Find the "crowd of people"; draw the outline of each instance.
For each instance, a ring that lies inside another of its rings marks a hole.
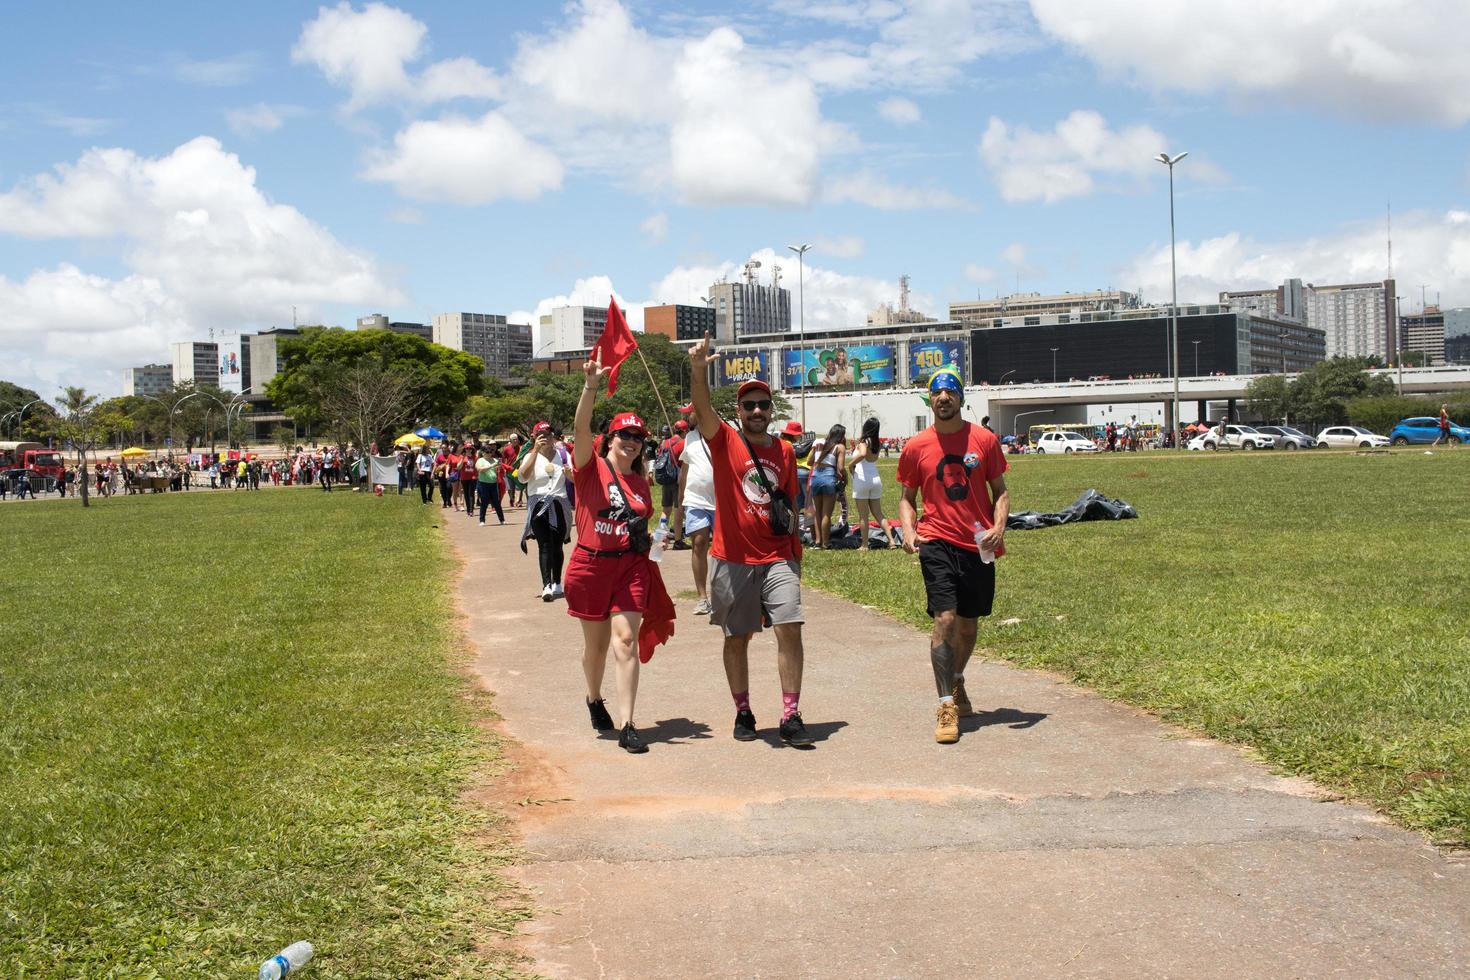
[[[850,486],[862,530],[860,547],[868,547],[870,527],[885,548],[901,547],[918,557],[933,628],[928,650],[936,687],[935,740],[948,745],[959,739],[959,719],[973,712],[963,675],[975,645],[979,618],[990,614],[995,588],[995,558],[1004,554],[1007,463],[993,431],[962,419],[963,382],[952,367],[935,373],[928,388],[933,425],[901,446],[897,475],[903,491],[896,524],[881,511],[882,481],[875,463],[886,447],[876,418],[868,420],[851,446],[841,425],[814,439],[794,420],[776,429],[771,389],[759,379],[738,386],[734,422],[723,421],[711,405],[706,369],[711,353],[708,339],[691,349],[692,399],[656,442],[638,414],[618,411],[599,433],[592,428],[592,408],[608,371],[596,357],[588,362],[571,439],[543,421],[532,428],[530,445],[466,446],[440,454],[420,451],[411,464],[427,503],[431,478],[460,470],[459,482],[493,467],[496,500],[523,486],[521,549],[535,542],[545,603],[561,599],[582,628],[586,709],[595,731],[618,732],[618,745],[632,754],[648,751],[634,721],[641,663],[672,636],[675,616],[657,561],[666,549],[690,549],[697,596],[692,612],[723,630],[723,665],[734,710],[733,737],[744,742],[758,738],[748,666],[750,638],[768,628],[775,633],[781,702],[778,736],[787,745],[809,748],[817,741],[801,717],[803,663],[801,565],[804,547],[832,547],[830,521]],[[615,717],[603,694],[607,660],[615,664]],[[442,506],[456,506],[456,494],[440,485]]]

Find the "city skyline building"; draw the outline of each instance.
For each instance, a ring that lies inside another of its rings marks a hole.
[[[541,317],[539,324],[540,330],[533,355],[538,358],[558,354],[590,350],[596,343],[606,326],[608,311],[607,307],[569,306],[554,308],[551,313]]]
[[[172,381],[175,387],[189,381],[199,387],[219,387],[219,344],[212,342],[184,341],[171,344]]]
[[[157,396],[172,390],[174,383],[172,366],[167,364],[149,364],[140,366],[125,368],[123,380],[123,396]]]
[[[301,336],[301,331],[293,328],[272,328],[247,337],[251,368],[251,395],[264,398],[266,385],[280,372],[284,364],[284,358],[280,350],[280,339]]]
[[[779,285],[778,270],[773,271],[773,285],[764,285],[755,281],[748,267],[745,282],[716,282],[709,287],[709,300],[715,315],[715,341],[728,343],[748,335],[791,332],[791,291]]]
[[[1425,364],[1431,366],[1445,364],[1446,348],[1445,314],[1436,306],[1430,305],[1418,313],[1401,315],[1400,322],[1403,338],[1403,350],[1405,354],[1412,353],[1424,354]]]
[[[397,333],[416,336],[433,343],[433,329],[432,324],[398,321],[392,321],[385,315],[377,313],[360,317],[355,321],[358,330],[379,329]]]
[[[483,359],[485,375],[505,379],[509,378],[513,367],[531,359],[531,329],[529,325],[508,323],[505,315],[459,312],[437,314],[433,316],[431,342],[465,352]]]
[[[664,304],[644,307],[644,332],[661,334],[673,341],[698,341],[708,332],[713,336],[716,332],[716,315],[713,308],[705,305]]]
[[[1054,314],[1130,310],[1144,307],[1138,294],[1120,290],[1096,290],[1082,293],[1042,294],[1034,292],[1016,293],[996,298],[950,302],[949,307],[949,320],[975,322],[1015,316],[1038,316]]]

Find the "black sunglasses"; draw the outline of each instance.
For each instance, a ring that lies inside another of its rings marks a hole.
[[[640,442],[644,442],[646,438],[645,435],[637,430],[629,429],[619,429],[613,435],[625,441]]]
[[[768,398],[763,400],[742,400],[740,403],[741,407],[748,412],[759,411],[769,411],[772,405],[772,401]]]

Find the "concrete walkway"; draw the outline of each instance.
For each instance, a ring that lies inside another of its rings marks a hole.
[[[1046,675],[976,659],[966,676],[979,716],[965,721],[957,746],[934,744],[931,678],[924,635],[852,604],[808,589],[803,718],[821,740],[813,751],[784,748],[775,736],[781,700],[770,634],[752,642],[752,694],[764,740],[738,744],[730,736],[733,713],[721,666],[719,632],[680,598],[679,634],[644,669],[636,719],[652,750],[634,758],[591,730],[583,703],[580,629],[561,603],[541,603],[535,558],[517,550],[521,510],[502,528],[446,515],[452,541],[466,562],[460,590],[480,668],[521,751],[521,767],[497,796],[518,823],[527,860],[517,873],[541,910],[523,937],[540,973],[557,977],[1052,976],[1465,976],[1470,967],[1470,862],[1438,851],[1361,807],[1326,801],[1309,783],[1274,776],[1233,748],[1190,736]],[[687,552],[664,561],[670,592],[693,589]],[[919,574],[907,561],[894,561],[897,574]],[[614,700],[611,665],[604,694]]]

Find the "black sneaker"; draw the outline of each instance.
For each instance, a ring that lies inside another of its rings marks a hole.
[[[733,736],[737,741],[751,741],[757,739],[756,721],[752,712],[747,709],[737,712],[734,725]]]
[[[800,747],[809,747],[813,745],[815,740],[807,731],[799,713],[793,713],[790,717],[782,721],[779,727],[779,733],[782,740],[788,745]]]
[[[629,722],[621,731],[618,742],[619,746],[632,754],[646,753],[648,748],[635,728]]]
[[[591,701],[586,702],[592,725],[597,731],[610,731],[614,729],[614,724],[606,708],[604,699],[599,699],[595,702]]]

